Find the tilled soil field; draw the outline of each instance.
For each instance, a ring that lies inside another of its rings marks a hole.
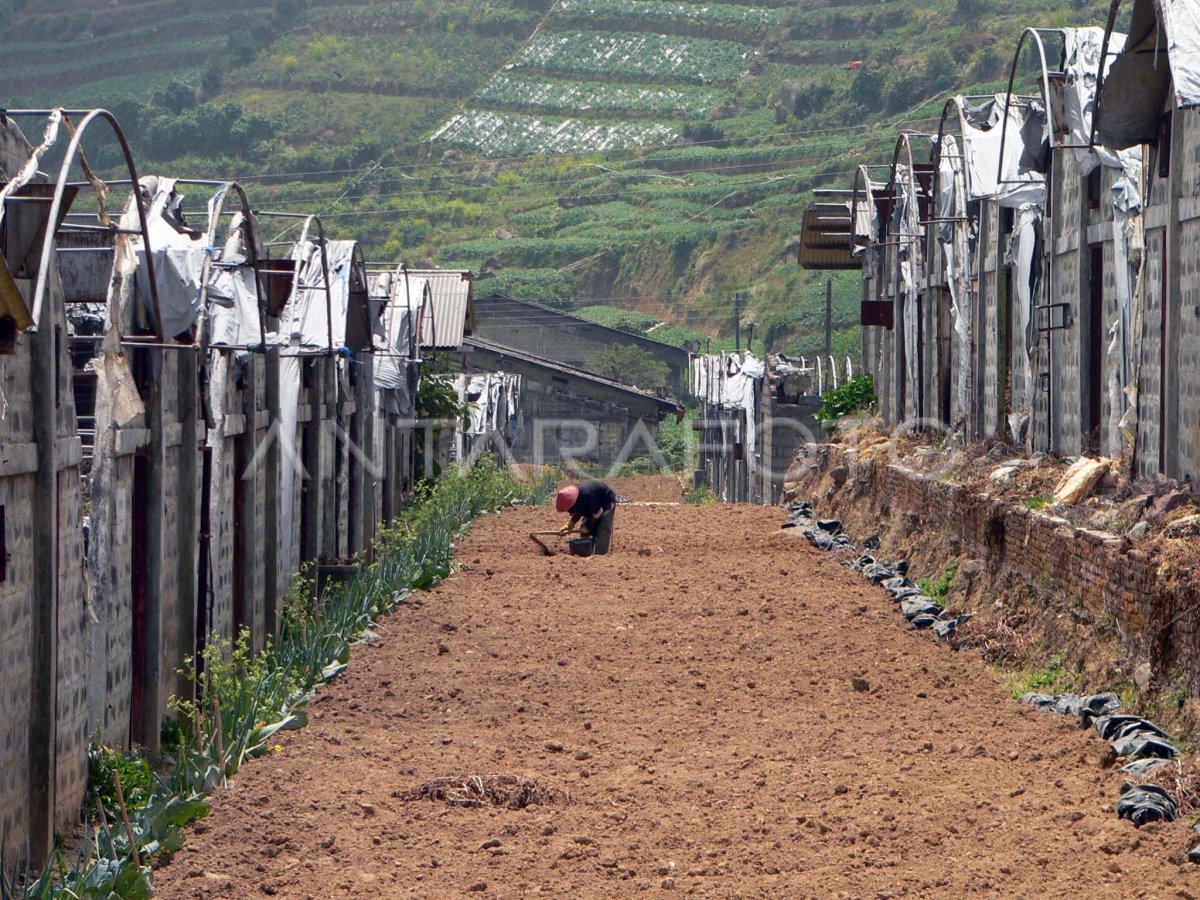
[[[380,641],[358,648],[347,671],[314,701],[310,726],[281,736],[276,754],[247,765],[157,880],[164,898],[525,896],[610,897],[670,891],[713,897],[1037,896],[1162,897],[1200,895],[1200,873],[1184,861],[1190,832],[1185,822],[1135,829],[1113,813],[1122,775],[1100,765],[1104,743],[1069,720],[1018,705],[973,655],[955,653],[907,627],[883,593],[779,526],[781,510],[722,506],[633,506],[618,510],[613,556],[585,559],[541,556],[524,532],[560,524],[552,509],[515,509],[483,518],[458,548],[463,570],[384,622]],[[522,809],[461,806],[403,795],[435,779],[511,775],[570,793],[569,803],[550,795]]]

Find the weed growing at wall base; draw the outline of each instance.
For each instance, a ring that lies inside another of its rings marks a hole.
[[[112,897],[136,899],[153,897],[152,876],[148,864],[156,855],[173,853],[183,845],[183,826],[207,814],[209,807],[204,795],[223,784],[246,760],[267,753],[277,732],[302,727],[307,721],[306,705],[317,689],[347,666],[351,643],[369,634],[380,617],[405,602],[413,590],[432,585],[449,573],[454,542],[480,513],[516,503],[544,502],[554,487],[552,474],[529,486],[519,486],[489,457],[425,487],[378,541],[376,561],[355,578],[314,599],[307,614],[287,617],[276,644],[255,655],[244,635],[232,643],[211,639],[199,663],[191,659],[184,670],[198,683],[196,699],[173,699],[178,738],[174,771],[156,783],[146,805],[129,811],[129,828],[123,826],[119,811],[99,808],[95,855],[71,866],[60,851],[40,872],[0,870],[1,900],[107,900]]]

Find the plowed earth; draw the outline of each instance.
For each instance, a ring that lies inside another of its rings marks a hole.
[[[515,509],[482,518],[458,549],[463,570],[384,622],[380,641],[357,649],[347,671],[315,699],[308,728],[281,736],[278,753],[248,764],[158,878],[160,896],[168,898],[519,896],[609,897],[672,891],[712,897],[1036,896],[1161,897],[1200,893],[1200,874],[1183,862],[1190,832],[1185,822],[1135,829],[1112,812],[1123,776],[1100,765],[1103,742],[1064,719],[1017,705],[973,654],[957,654],[908,628],[882,592],[779,526],[780,510],[729,506],[632,507],[618,510],[613,556],[587,559],[541,556],[524,532],[558,524],[550,509]],[[571,802],[511,809],[461,807],[394,796],[438,778],[511,774],[570,792]]]

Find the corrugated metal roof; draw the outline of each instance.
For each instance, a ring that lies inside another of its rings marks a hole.
[[[473,333],[475,325],[472,272],[465,270],[408,269],[409,276],[426,279],[432,292],[432,303],[428,305],[422,317],[420,332],[420,345],[421,349],[440,350],[456,349],[461,346],[464,337]]]
[[[811,208],[805,211],[799,253],[799,263],[803,268],[820,270],[837,269],[860,269],[862,265],[861,257],[851,255],[851,226],[849,206],[841,213],[828,209],[828,204],[820,204],[820,208]]]

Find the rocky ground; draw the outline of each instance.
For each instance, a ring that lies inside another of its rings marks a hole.
[[[750,507],[649,505],[618,510],[613,555],[597,558],[543,557],[524,533],[560,524],[550,509],[514,509],[483,518],[458,548],[462,570],[385,621],[378,641],[357,649],[347,672],[317,696],[308,728],[281,735],[276,753],[247,765],[156,880],[163,898],[526,896],[610,897],[671,891],[713,897],[1063,896],[1156,897],[1200,895],[1200,869],[1183,862],[1191,842],[1187,821],[1136,829],[1113,813],[1122,774],[1100,764],[1106,744],[1066,719],[1020,706],[980,660],[909,629],[881,591],[780,525],[781,510]],[[550,793],[522,809],[456,806],[439,799],[406,799],[406,793],[436,779],[500,775],[532,780]]]

